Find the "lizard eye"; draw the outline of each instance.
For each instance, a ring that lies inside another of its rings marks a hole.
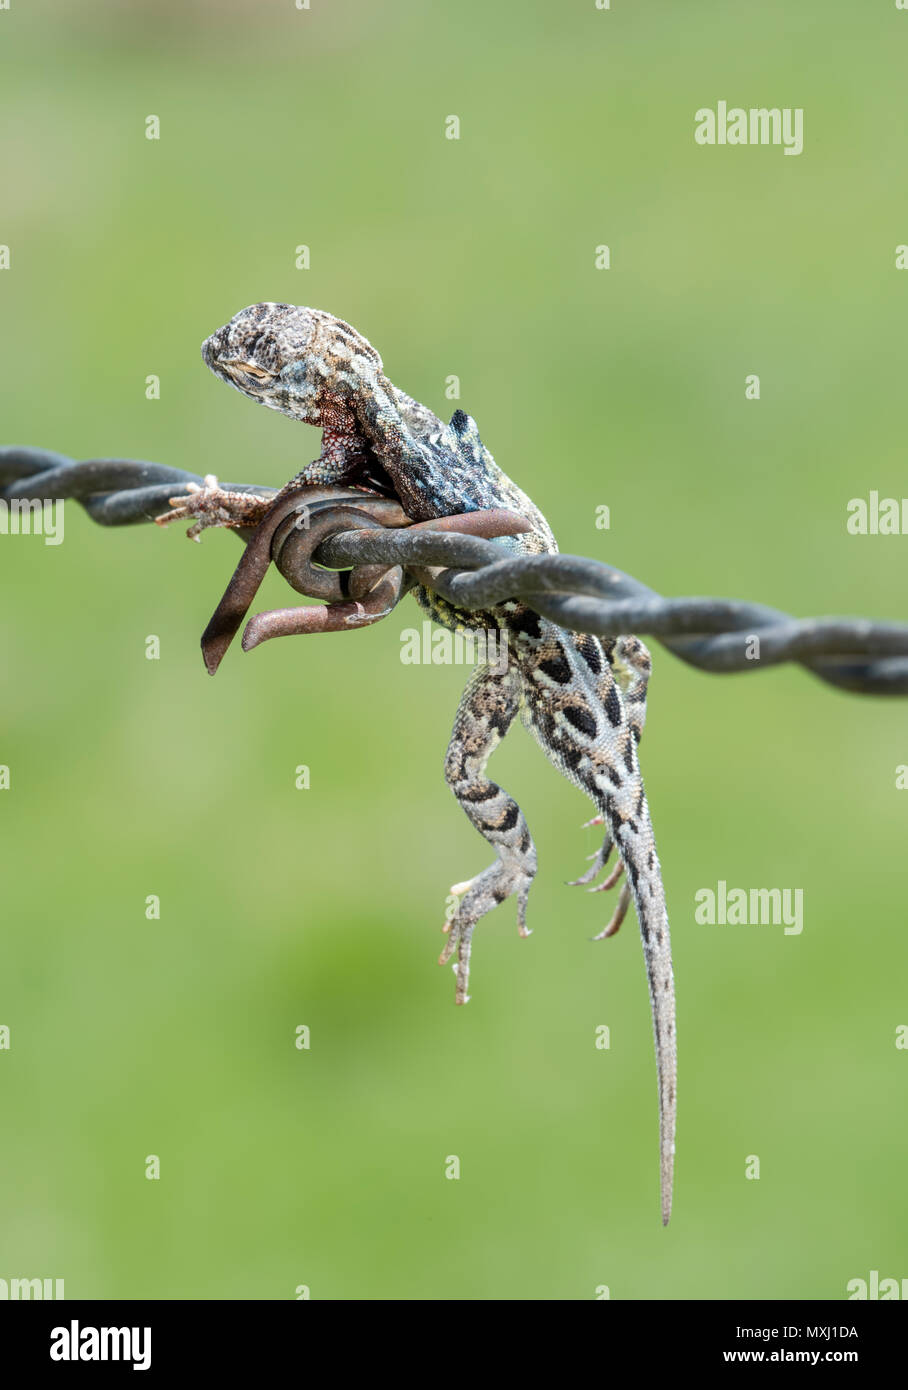
[[[236,364],[237,368],[245,374],[252,377],[258,381],[264,381],[270,379],[273,374],[268,371],[258,366],[249,363],[241,362]]]

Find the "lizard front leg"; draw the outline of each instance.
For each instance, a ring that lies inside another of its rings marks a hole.
[[[203,486],[193,483],[187,484],[187,494],[169,499],[170,511],[155,518],[157,524],[163,526],[179,520],[192,520],[186,536],[197,542],[205,529],[222,527],[230,529],[248,528],[253,529],[260,524],[267,510],[279,497],[304,485],[333,484],[343,481],[357,466],[367,461],[367,450],[362,440],[351,430],[335,424],[326,424],[323,433],[321,455],[297,474],[275,494],[265,497],[255,494],[229,491],[221,488],[215,475],[205,475]]]
[[[155,517],[156,524],[163,526],[179,520],[193,520],[186,536],[197,542],[202,531],[211,527],[242,528],[254,528],[259,525],[273,499],[253,493],[227,491],[221,488],[215,475],[205,475],[203,487],[195,483],[186,484],[187,494],[169,499],[171,511]]]
[[[517,894],[518,925],[521,936],[529,935],[525,919],[528,894],[537,868],[536,849],[520,807],[505,791],[484,776],[487,762],[514,719],[520,704],[520,679],[512,668],[502,673],[483,665],[472,675],[459,706],[445,762],[445,779],[474,826],[497,851],[497,860],[470,881],[452,886],[452,894],[464,894],[451,921],[445,927],[449,937],[438,963],[446,964],[457,950],[456,1004],[467,1003],[472,932],[480,919],[512,894]]]

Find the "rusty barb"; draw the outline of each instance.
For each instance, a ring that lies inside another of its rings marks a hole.
[[[463,609],[485,610],[507,599],[521,599],[542,616],[566,628],[607,637],[631,632],[655,637],[684,662],[710,672],[746,671],[794,660],[826,682],[859,694],[908,695],[908,625],[857,618],[797,619],[762,604],[708,597],[665,598],[616,568],[588,558],[561,554],[524,556],[507,552],[494,538],[519,534],[529,528],[525,519],[510,511],[478,511],[414,524],[394,500],[344,487],[309,487],[290,492],[243,484],[221,483],[222,489],[274,500],[258,527],[236,529],[247,548],[202,638],[207,669],[214,672],[245,617],[272,560],[294,590],[321,603],[256,614],[248,622],[242,642],[246,651],[277,635],[345,630],[369,625],[388,615],[408,590],[418,583]],[[27,501],[76,500],[100,525],[125,525],[154,521],[175,497],[190,496],[189,484],[202,485],[201,475],[142,461],[105,459],[77,462],[63,455],[28,447],[0,448],[0,506]]]
[[[361,548],[372,532],[406,528],[407,537],[421,531],[433,540],[455,540],[464,536],[490,538],[530,531],[531,523],[519,514],[502,509],[488,509],[413,524],[395,500],[337,487],[307,486],[281,492],[250,536],[240,562],[201,640],[206,669],[213,675],[245,617],[272,560],[291,587],[301,594],[325,600],[321,605],[278,609],[255,614],[246,627],[241,644],[246,651],[276,636],[344,630],[370,625],[387,616],[418,578],[406,573],[402,563],[387,563],[387,556],[373,563],[363,560]],[[331,540],[343,536],[347,546],[339,568],[324,568]],[[449,551],[433,548],[432,556],[450,561]]]

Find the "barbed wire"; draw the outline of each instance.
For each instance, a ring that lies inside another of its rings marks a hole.
[[[620,570],[599,561],[572,555],[509,555],[490,537],[518,532],[515,515],[490,511],[413,525],[394,501],[343,487],[299,490],[258,548],[258,569],[252,582],[253,530],[239,527],[250,564],[240,566],[205,637],[217,649],[208,666],[215,670],[272,559],[297,592],[329,600],[326,608],[280,610],[253,618],[243,641],[247,648],[282,632],[338,630],[383,618],[414,583],[429,588],[462,609],[485,610],[507,599],[521,599],[542,616],[569,629],[609,637],[631,632],[654,637],[687,664],[714,673],[751,670],[794,660],[831,685],[857,693],[908,695],[908,624],[843,617],[798,619],[762,604],[711,597],[666,598]],[[118,459],[74,460],[57,452],[27,447],[0,447],[0,497],[4,502],[72,499],[102,526],[148,523],[166,511],[171,498],[189,495],[189,484],[203,485],[201,475],[156,463]],[[271,499],[277,490],[256,485],[221,483],[222,489]],[[462,534],[452,527],[471,527],[475,534]]]

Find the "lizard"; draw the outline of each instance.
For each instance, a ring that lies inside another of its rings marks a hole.
[[[456,958],[456,1004],[466,1004],[475,924],[507,898],[516,897],[518,933],[527,937],[527,898],[537,870],[537,852],[522,811],[509,794],[486,776],[487,761],[518,715],[549,760],[593,801],[605,836],[590,868],[572,883],[590,885],[616,850],[617,864],[606,879],[588,891],[612,888],[626,871],[613,917],[595,941],[616,932],[633,897],[640,927],[653,1019],[659,1093],[661,1209],[664,1226],[671,1214],[676,1124],[676,1034],[673,971],[665,893],[637,752],[645,717],[651,660],[645,645],[632,635],[603,639],[558,627],[516,599],[482,612],[459,609],[426,587],[416,587],[415,599],[433,620],[450,629],[479,628],[495,631],[506,646],[507,662],[476,666],[458,707],[444,765],[445,780],[474,827],[497,852],[492,865],[450,889],[457,906],[443,926],[448,935],[439,963]],[[415,522],[487,508],[510,508],[527,518],[529,530],[498,542],[519,554],[556,553],[558,546],[543,513],[496,464],[471,417],[458,408],[446,426],[433,412],[390,383],[377,350],[347,322],[316,309],[267,301],[241,310],[202,344],[202,358],[215,375],[255,402],[323,430],[321,452],[277,494],[310,484],[340,484],[395,498]],[[205,486],[190,485],[191,496],[174,498],[161,523],[191,516],[190,537],[211,526],[255,527],[275,499],[221,490],[214,474],[205,476]]]

